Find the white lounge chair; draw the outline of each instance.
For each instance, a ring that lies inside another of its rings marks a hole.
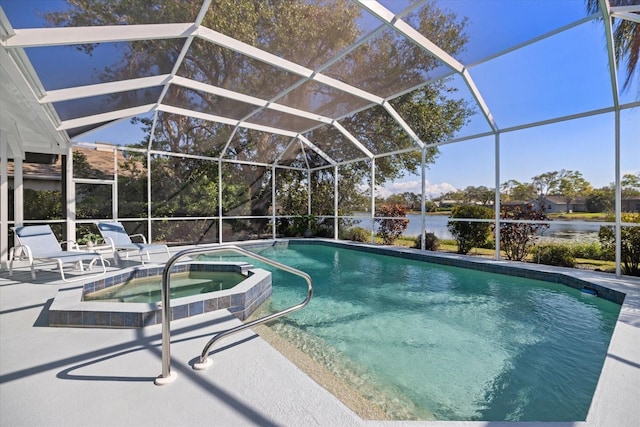
[[[23,260],[28,259],[31,270],[32,279],[36,279],[35,268],[36,261],[42,264],[52,263],[56,263],[59,267],[62,280],[68,282],[86,279],[87,275],[70,280],[65,277],[63,266],[65,264],[72,263],[76,265],[80,271],[84,271],[83,261],[89,261],[89,270],[91,270],[95,261],[100,261],[103,271],[94,275],[107,273],[104,260],[100,254],[93,252],[88,252],[63,250],[54,233],[49,225],[38,225],[34,226],[29,226],[15,227],[14,232],[19,244],[9,250],[9,274],[12,275],[13,262],[17,259]],[[62,242],[68,245],[75,242]]]
[[[170,256],[169,248],[163,244],[148,244],[144,235],[140,234],[128,235],[123,225],[119,222],[98,222],[97,226],[106,244],[111,246],[113,252],[116,265],[118,261],[119,252],[124,252],[127,259],[131,251],[137,252],[140,257],[141,262],[144,263],[143,253],[150,262],[150,253],[166,252]],[[143,242],[137,243],[132,241],[132,238],[140,238]]]

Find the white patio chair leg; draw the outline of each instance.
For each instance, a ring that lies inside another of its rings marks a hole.
[[[30,263],[31,275],[32,279],[36,279],[35,267],[33,262],[31,259]]]
[[[12,268],[14,257],[14,249],[16,249],[12,247],[9,251],[8,263],[9,275],[10,276],[12,276]]]
[[[61,277],[63,281],[66,281],[64,274],[63,264],[62,260],[59,259],[57,260],[60,271]]]

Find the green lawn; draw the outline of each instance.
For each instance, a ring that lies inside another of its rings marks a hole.
[[[596,270],[615,273],[615,262],[611,261],[596,260],[581,258],[575,258],[576,265],[575,268],[579,269]],[[441,240],[438,252],[453,253],[457,253],[457,246],[454,240]],[[474,248],[467,254],[472,256],[493,257],[495,256],[495,249]],[[414,248],[415,240],[412,238],[401,237],[394,242],[394,246]],[[382,244],[382,239],[376,236],[375,241],[376,244]],[[524,260],[527,262],[534,262],[530,255]]]
[[[558,213],[548,214],[548,218],[556,220],[574,220],[597,221],[606,221],[608,216],[606,213],[595,213],[577,212],[572,213]]]

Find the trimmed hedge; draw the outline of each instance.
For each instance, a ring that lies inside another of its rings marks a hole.
[[[438,250],[440,245],[440,241],[437,236],[433,233],[429,232],[425,232],[425,250],[436,251]],[[421,249],[421,238],[422,237],[418,236],[415,241],[414,248]]]
[[[359,242],[369,242],[371,239],[371,232],[365,228],[359,227],[353,227],[344,231],[343,239],[348,240]]]
[[[573,268],[575,265],[575,258],[572,252],[570,245],[554,243],[547,243],[534,246],[530,249],[530,252],[534,262],[541,263],[541,264]]]

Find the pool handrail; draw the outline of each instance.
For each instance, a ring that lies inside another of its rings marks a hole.
[[[313,294],[313,283],[311,277],[306,273],[292,267],[282,264],[234,245],[218,245],[214,246],[205,246],[186,249],[177,253],[168,260],[163,270],[161,294],[162,302],[162,374],[154,380],[156,385],[162,385],[175,381],[176,373],[170,371],[170,323],[171,317],[169,284],[170,270],[178,260],[188,255],[210,254],[220,252],[235,252],[254,259],[303,278],[307,283],[308,287],[307,296],[301,303],[280,311],[251,321],[219,333],[210,339],[205,346],[200,356],[200,363],[194,363],[194,369],[202,370],[210,366],[211,361],[208,357],[209,350],[219,340],[259,324],[265,323],[300,309],[308,304]]]

